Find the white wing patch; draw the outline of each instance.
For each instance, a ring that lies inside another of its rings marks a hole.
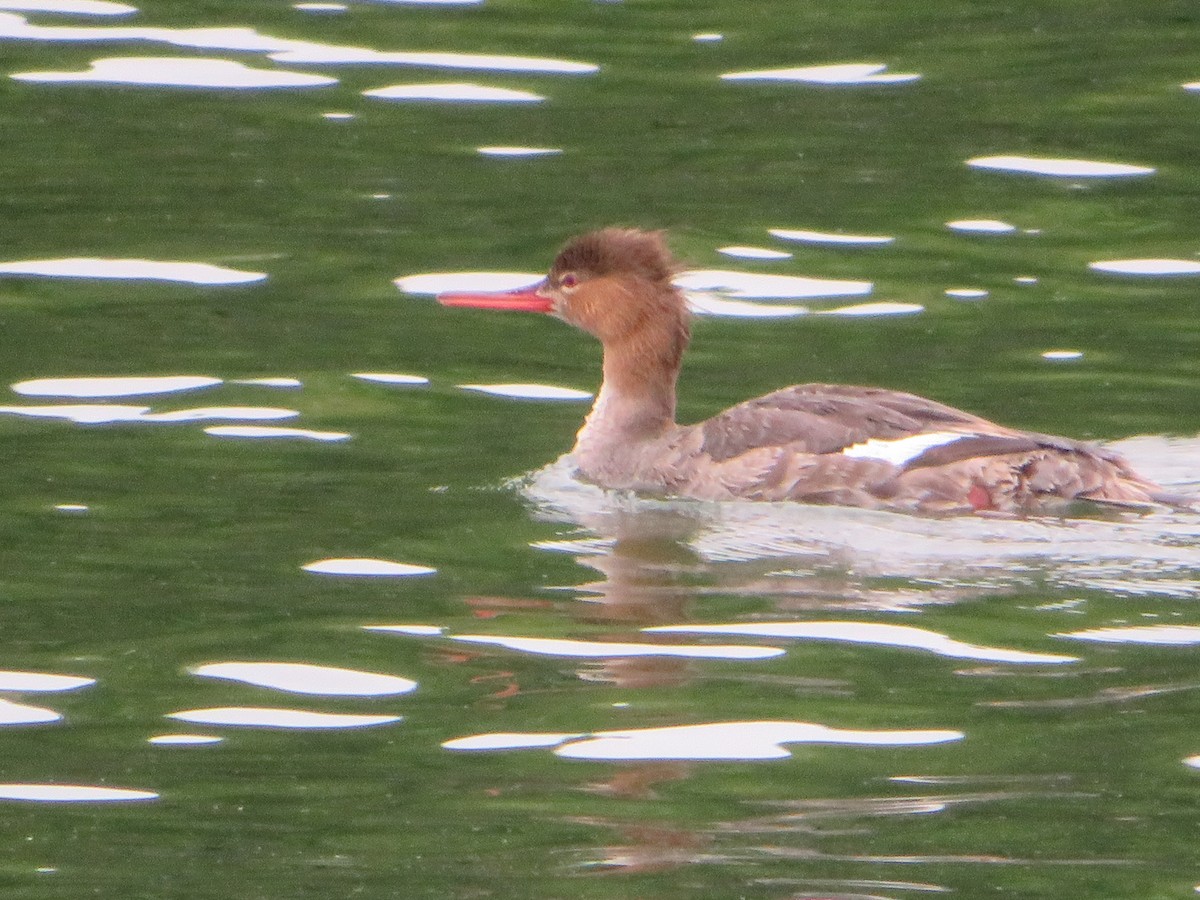
[[[840,452],[844,455],[857,458],[870,458],[883,460],[897,466],[901,466],[915,459],[931,448],[945,445],[972,435],[955,432],[933,432],[919,434],[891,440],[873,439],[846,447]]]

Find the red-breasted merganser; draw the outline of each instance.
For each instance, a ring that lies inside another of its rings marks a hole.
[[[1011,429],[923,397],[879,388],[813,384],[792,386],[740,404],[698,424],[676,424],[676,380],[690,335],[686,298],[671,282],[678,268],[660,233],[610,227],[570,240],[558,255],[544,281],[525,290],[488,294],[442,294],[442,305],[550,313],[598,338],[603,344],[603,383],[570,454],[581,478],[603,487],[708,500],[794,501],[948,514],[993,511],[1015,513],[1046,511],[1066,501],[1084,500],[1123,505],[1182,502],[1135,472],[1120,455],[1092,444]]]

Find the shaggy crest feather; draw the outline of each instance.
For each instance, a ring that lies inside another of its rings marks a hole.
[[[659,231],[648,232],[635,229],[606,228],[577,237],[565,245],[556,258],[551,268],[551,282],[568,271],[596,278],[616,274],[637,276],[656,283],[669,282],[679,268],[665,242],[663,233]]]

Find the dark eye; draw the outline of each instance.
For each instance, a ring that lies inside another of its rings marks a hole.
[[[560,277],[559,282],[560,286],[564,288],[574,288],[578,283],[578,277],[573,273],[565,273]]]

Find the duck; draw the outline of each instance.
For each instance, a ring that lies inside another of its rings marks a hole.
[[[691,335],[688,302],[673,280],[681,269],[660,231],[609,227],[574,237],[561,248],[542,282],[504,293],[442,293],[437,300],[444,306],[543,313],[558,318],[598,339],[603,347],[602,383],[568,456],[578,477],[606,489],[708,501],[789,501],[943,515],[970,514],[1030,515],[1054,511],[1079,501],[1130,508],[1185,503],[1136,471],[1120,454],[1096,444],[1011,428],[918,395],[883,388],[826,384],[797,384],[745,401],[696,424],[676,423],[677,380]]]

